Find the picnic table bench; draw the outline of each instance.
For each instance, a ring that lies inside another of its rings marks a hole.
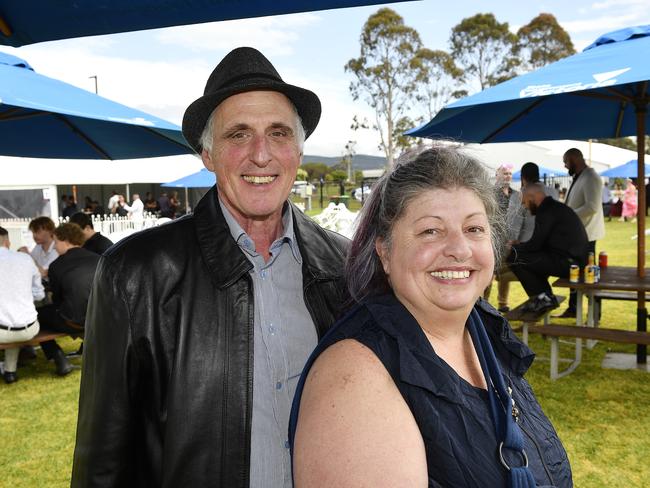
[[[569,374],[575,370],[580,363],[582,358],[582,339],[593,340],[599,340],[609,342],[643,345],[650,345],[650,333],[646,332],[624,330],[572,325],[561,325],[546,323],[543,325],[528,325],[528,331],[540,334],[551,339],[550,358],[550,376],[551,380],[555,380]],[[564,371],[559,371],[559,341],[560,337],[571,337],[575,338],[575,357],[569,366]]]
[[[41,330],[38,334],[31,339],[25,341],[10,343],[0,343],[0,350],[18,347],[29,346],[35,346],[42,342],[44,342],[67,336],[71,334],[60,332],[54,332],[46,330]]]
[[[529,326],[542,322],[547,326],[550,322],[550,314],[557,308],[548,309],[541,312],[532,312],[523,310],[524,306],[529,301],[527,300],[505,314],[504,317],[510,322],[517,321],[522,323],[521,331],[522,333],[522,339],[525,344],[528,344],[528,340]],[[566,300],[566,297],[562,296],[556,296],[559,305]]]

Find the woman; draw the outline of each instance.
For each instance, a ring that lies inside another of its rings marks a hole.
[[[454,148],[433,148],[401,164],[379,180],[364,208],[348,259],[346,274],[350,293],[358,304],[325,336],[306,365],[295,396],[290,428],[295,484],[297,488],[321,486],[353,487],[360,486],[439,487],[572,486],[569,462],[560,441],[522,376],[533,360],[533,353],[514,336],[506,321],[488,304],[479,297],[493,275],[505,228],[488,178],[481,164]],[[516,485],[514,478],[526,480],[528,484]],[[524,467],[522,446],[529,463]]]
[[[626,222],[629,217],[635,221],[637,214],[638,201],[636,188],[632,180],[628,178],[627,181],[627,186],[624,193],[623,199],[622,216],[620,220],[625,220]]]

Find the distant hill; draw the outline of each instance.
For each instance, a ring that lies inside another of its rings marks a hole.
[[[382,157],[366,155],[359,154],[354,155],[352,165],[354,170],[383,169],[386,164],[386,159]],[[303,163],[313,162],[326,164],[328,166],[333,166],[341,162],[341,156],[335,157],[329,157],[313,155],[303,155]]]

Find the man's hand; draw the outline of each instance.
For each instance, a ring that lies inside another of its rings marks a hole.
[[[28,254],[29,254],[29,251],[27,247],[26,246],[22,246],[16,250],[19,252],[22,252]]]

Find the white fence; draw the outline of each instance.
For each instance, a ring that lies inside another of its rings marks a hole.
[[[131,234],[140,230],[162,224],[170,220],[167,218],[158,218],[150,214],[146,214],[142,219],[131,219],[127,217],[121,217],[114,215],[92,216],[93,227],[95,231],[100,232],[114,243]],[[28,226],[31,219],[0,219],[0,226],[7,229],[11,243],[11,248],[15,250],[22,246],[26,246],[31,250],[35,244]],[[67,219],[59,218],[57,223],[59,224],[67,221]]]

